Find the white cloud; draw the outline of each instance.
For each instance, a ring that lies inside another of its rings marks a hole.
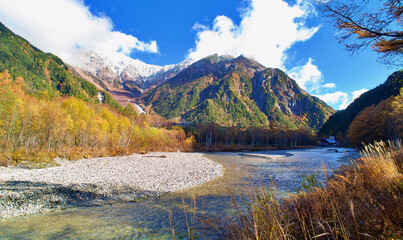
[[[328,83],[321,86],[324,88],[335,88],[336,87],[335,83]]]
[[[284,69],[291,77],[297,81],[298,85],[309,92],[320,94],[322,89],[327,89],[336,87],[334,83],[328,83],[323,85],[324,79],[321,72],[315,64],[313,59],[309,58],[305,64],[288,69],[284,66],[287,59],[287,52],[295,43],[305,41],[309,39],[319,30],[319,26],[315,27],[307,27],[305,23],[308,17],[316,15],[314,8],[306,0],[299,0],[292,6],[282,0],[249,0],[249,7],[245,9],[241,15],[242,19],[238,26],[229,18],[225,16],[217,16],[211,28],[197,22],[193,27],[197,32],[196,46],[189,51],[188,58],[194,60],[198,60],[209,55],[215,54],[236,56],[243,55],[247,57],[251,57],[267,67],[280,68]]]
[[[348,94],[340,91],[337,91],[337,92],[320,95],[317,95],[317,97],[318,97],[324,101],[330,103],[330,104],[334,104],[340,101],[348,98]]]
[[[146,43],[138,40],[136,37],[113,30],[113,23],[107,16],[96,16],[92,14],[82,1],[74,0],[2,0],[0,3],[0,18],[2,22],[16,33],[27,39],[34,45],[46,52],[51,52],[59,56],[68,63],[74,65],[79,65],[77,56],[82,51],[95,50],[115,61],[124,58],[133,51],[141,51],[154,53],[158,52],[157,43],[153,41]]]
[[[295,79],[299,86],[303,88],[303,89],[312,90],[318,88],[319,83],[322,81],[322,74],[317,67],[317,66],[312,63],[314,61],[310,58],[307,63],[304,65],[295,67],[288,71],[288,75],[289,74],[291,78]]]
[[[309,58],[308,62],[304,65],[295,67],[287,71],[290,77],[294,79],[298,84],[302,88],[313,94],[320,94],[324,91],[328,91],[328,90],[336,87],[336,83],[329,83],[323,84],[324,78],[321,72],[315,64],[314,65],[313,59]]]
[[[350,102],[347,93],[339,91],[336,91],[338,92],[324,94],[322,95],[314,95],[324,101],[328,104],[336,106],[337,105],[339,105],[339,110],[345,109],[349,104]]]
[[[332,107],[338,106],[338,108],[336,109],[342,110],[348,107],[353,101],[364,93],[368,91],[368,89],[359,89],[361,90],[354,91],[349,94],[339,91],[332,93],[325,94],[319,95],[314,95],[316,96],[327,103],[328,104],[334,106]]]
[[[343,110],[349,106],[351,102],[351,101],[346,100],[348,99],[344,99],[343,98],[342,103],[339,107],[339,110]]]
[[[359,97],[364,93],[368,91],[368,89],[359,89],[361,90],[353,91],[352,94],[353,96],[352,101],[353,101],[357,98]]]
[[[348,100],[348,98],[343,98],[342,103],[339,107],[340,110],[347,108],[355,99],[361,96],[361,94],[362,94],[368,91],[368,89],[359,89],[361,90],[354,91],[350,94],[352,94],[352,96],[351,100]]]
[[[194,29],[198,30],[196,44],[195,48],[191,49],[188,56],[190,59],[197,60],[212,54],[227,55],[234,55],[232,56],[244,55],[248,57],[252,57],[264,65],[270,67],[276,67],[281,68],[287,57],[285,52],[295,43],[307,40],[313,36],[318,31],[319,27],[310,28],[305,26],[305,22],[306,18],[314,13],[313,8],[303,0],[299,0],[295,5],[291,6],[281,0],[249,0],[250,6],[242,13],[242,20],[239,25],[235,25],[231,19],[225,16],[217,16],[211,29],[196,23]]]

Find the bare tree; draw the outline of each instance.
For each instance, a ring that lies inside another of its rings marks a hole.
[[[335,28],[341,31],[338,38],[340,43],[344,43],[348,51],[354,53],[367,47],[371,46],[373,50],[381,54],[380,59],[382,63],[399,66],[403,65],[401,58],[403,51],[403,33],[402,29],[403,23],[403,2],[399,0],[315,0],[319,9],[325,17],[331,19],[334,24]]]

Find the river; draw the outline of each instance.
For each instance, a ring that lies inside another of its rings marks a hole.
[[[257,186],[262,182],[265,187],[269,186],[270,182],[275,182],[276,190],[281,197],[290,192],[294,192],[300,186],[301,174],[308,174],[317,173],[320,179],[324,179],[323,165],[329,175],[342,164],[348,164],[350,160],[359,157],[358,151],[351,149],[345,149],[346,155],[341,148],[316,148],[304,150],[292,150],[228,153],[216,153],[206,154],[206,156],[223,165],[225,169],[224,176],[193,189],[151,198],[142,201],[111,205],[82,208],[75,208],[3,220],[0,224],[0,239],[172,239],[169,217],[171,212],[173,226],[177,234],[177,239],[186,235],[186,220],[191,221],[191,215],[188,211],[185,218],[183,201],[188,210],[195,202],[196,208],[196,217],[203,216],[216,216],[225,217],[232,208],[229,190],[237,196],[241,195],[252,186]]]

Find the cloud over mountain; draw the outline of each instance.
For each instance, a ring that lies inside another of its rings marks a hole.
[[[74,0],[13,0],[11,1],[0,1],[0,19],[16,33],[27,39],[42,50],[54,53],[70,64],[75,65],[80,65],[78,54],[82,51],[96,50],[111,59],[116,61],[123,59],[133,51],[138,51],[158,53],[157,43],[154,41],[147,43],[141,41],[135,37],[118,31],[114,31],[112,21],[106,16],[97,16],[91,13],[89,9],[82,1]]]
[[[187,57],[193,60],[197,60],[212,54],[229,55],[236,56],[243,55],[254,59],[267,67],[281,68],[297,81],[300,86],[309,92],[317,95],[323,96],[335,87],[335,83],[326,83],[320,68],[316,65],[314,59],[308,58],[299,66],[293,66],[288,69],[284,66],[286,61],[291,62],[286,53],[297,43],[307,41],[319,30],[320,26],[310,26],[306,23],[308,18],[316,15],[314,7],[306,0],[297,0],[292,4],[284,0],[246,0],[249,6],[240,11],[241,21],[237,24],[230,18],[223,15],[217,16],[210,27],[196,22],[193,27],[197,32],[194,48],[188,51]],[[56,54],[69,64],[80,67],[85,67],[81,64],[89,60],[82,57],[82,52],[94,51],[112,61],[115,65],[123,60],[127,60],[129,55],[134,51],[153,53],[160,53],[156,41],[144,42],[132,35],[115,30],[112,20],[104,14],[93,14],[83,0],[6,0],[0,2],[0,20],[16,33],[20,35],[42,50]]]
[[[324,90],[336,87],[334,83],[325,83],[321,72],[315,64],[313,59],[309,58],[305,64],[288,69],[284,66],[287,59],[287,52],[295,43],[305,41],[309,39],[319,30],[319,26],[313,27],[308,27],[306,23],[307,18],[316,14],[314,7],[304,0],[298,0],[293,6],[282,0],[249,0],[249,6],[241,14],[242,19],[239,25],[236,25],[233,20],[225,16],[217,16],[214,21],[212,27],[207,26],[197,23],[193,26],[197,33],[196,46],[190,50],[188,56],[190,59],[197,60],[209,55],[215,54],[236,56],[241,55],[253,58],[267,67],[272,67],[284,69],[295,79],[300,86],[309,92],[320,94]],[[325,101],[329,99],[324,98]]]
[[[197,31],[197,39],[195,48],[191,49],[188,56],[194,60],[198,60],[209,55],[215,54],[224,55],[231,55],[235,56],[242,55],[253,58],[266,66],[281,68],[287,57],[285,51],[291,47],[294,43],[307,40],[313,36],[319,27],[310,28],[305,26],[305,21],[308,16],[313,13],[313,8],[304,1],[298,1],[295,5],[291,6],[287,3],[281,0],[251,0],[248,7],[241,14],[242,20],[238,26],[229,18],[225,16],[217,16],[211,28],[197,23],[194,27]]]
[[[339,91],[335,92],[321,95],[314,95],[316,96],[324,101],[329,104],[339,104],[340,107],[338,108],[341,110],[346,108],[350,102],[347,93]]]
[[[354,91],[352,92],[353,98],[352,100],[354,100],[361,96],[362,94],[370,90],[368,89],[359,89],[361,90]]]

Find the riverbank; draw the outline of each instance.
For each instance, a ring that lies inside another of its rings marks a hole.
[[[223,167],[209,159],[203,157],[201,153],[151,153],[146,155],[135,154],[128,156],[87,159],[72,161],[57,159],[59,166],[41,169],[6,168],[0,167],[0,218],[6,218],[65,208],[111,204],[122,202],[137,201],[150,196],[157,196],[164,193],[179,191],[199,186],[208,181],[223,176]]]
[[[234,152],[251,152],[272,151],[291,150],[300,149],[302,150],[313,149],[321,146],[310,145],[298,146],[281,146],[283,147],[277,146],[279,147],[273,146],[258,147],[246,146],[240,146],[236,145],[238,146],[227,146],[229,147],[221,146],[213,146],[209,147],[201,146],[197,146],[195,147],[195,151],[204,152]]]
[[[333,176],[327,178],[325,184],[321,184],[317,175],[304,175],[300,191],[290,195],[286,198],[279,197],[276,191],[264,190],[273,185],[262,185],[255,189],[251,188],[246,190],[247,197],[238,202],[238,206],[234,207],[234,213],[211,228],[213,233],[220,233],[222,238],[229,239],[343,239],[402,239],[403,235],[402,221],[403,217],[402,195],[403,191],[403,148],[400,141],[386,143],[378,142],[365,146],[360,158],[352,161],[352,164],[339,167]],[[325,151],[330,153],[339,154],[338,148],[333,151]],[[209,223],[209,218],[204,223]],[[243,207],[246,211],[240,211]],[[327,157],[323,154],[324,160]],[[213,219],[217,219],[214,215]]]
[[[330,151],[326,148],[315,148],[317,149],[256,152],[212,153],[206,153],[202,155],[222,165],[226,171],[223,176],[194,188],[188,190],[164,194],[158,197],[150,197],[140,201],[92,207],[71,208],[60,211],[53,211],[42,214],[35,214],[23,217],[5,219],[0,225],[0,239],[18,238],[23,239],[161,239],[172,239],[170,215],[177,239],[183,238],[187,235],[186,217],[184,213],[184,201],[187,210],[192,209],[191,205],[196,200],[196,217],[204,216],[209,217],[218,216],[225,217],[232,208],[233,204],[229,189],[234,196],[241,201],[237,196],[244,196],[246,190],[258,187],[260,183],[267,184],[273,180],[276,181],[279,194],[286,196],[289,192],[297,188],[301,180],[301,174],[312,174],[322,170],[324,161],[329,170],[326,174],[331,175],[330,169],[336,169],[342,164],[346,164],[350,161],[344,159],[344,154],[341,149],[337,152]],[[191,218],[190,212],[186,210],[188,222]],[[201,238],[216,239],[213,237],[207,237],[201,236]],[[202,226],[197,222],[197,228]],[[353,153],[347,152],[348,156]]]

